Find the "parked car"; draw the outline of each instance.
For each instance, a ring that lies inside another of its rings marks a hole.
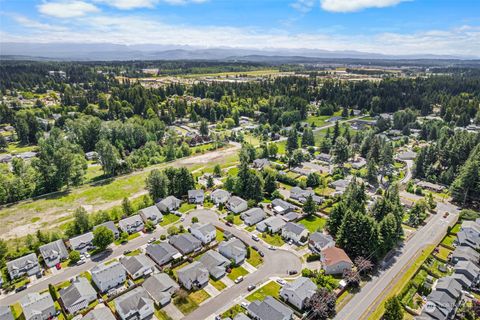
[[[174,211],[174,214],[179,217],[183,216],[182,215],[179,211]]]
[[[244,279],[244,277],[242,276],[237,277],[234,281],[236,284],[237,284],[243,281]]]
[[[251,247],[251,248],[256,251],[260,250],[257,248],[259,247],[254,246]]]
[[[232,223],[227,221],[225,224],[230,227],[232,226]]]
[[[293,240],[290,239],[288,242],[289,245],[293,245]]]
[[[282,279],[278,279],[276,280],[278,284],[282,285],[282,286],[286,284],[286,281]]]
[[[276,250],[276,247],[271,245],[270,247],[269,245],[269,250],[273,250],[272,251]]]
[[[126,250],[122,253],[125,255],[129,254],[133,251],[129,250]]]
[[[149,240],[148,242],[149,244],[155,242],[157,240],[156,237],[154,237],[150,239]]]
[[[86,263],[86,261],[85,257],[81,257],[79,261],[78,260],[77,265],[81,265],[85,263]]]
[[[15,292],[20,292],[26,289],[27,289],[27,285],[25,285],[27,284],[23,285],[15,289]]]
[[[247,309],[249,304],[246,302],[241,302],[241,306],[246,309]]]
[[[289,270],[288,273],[289,275],[293,275],[297,274],[297,271],[295,270]]]
[[[264,255],[263,251],[258,251],[259,255],[262,257],[264,257]]]
[[[254,235],[253,234],[251,238],[253,238],[251,239],[258,242],[260,240],[258,236]]]
[[[257,287],[254,285],[249,285],[247,288],[248,291],[252,291]]]
[[[62,268],[60,263],[57,263],[55,266],[57,270],[60,270]]]

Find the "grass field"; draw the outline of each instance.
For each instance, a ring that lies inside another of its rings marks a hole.
[[[179,220],[181,218],[173,214],[167,214],[163,216],[163,220],[159,223],[161,227],[162,226],[165,226],[173,223]]]
[[[196,205],[195,204],[183,203],[178,210],[179,212],[184,213],[185,213],[196,208]]]
[[[222,281],[218,280],[216,280],[210,279],[210,284],[212,284],[217,290],[221,291],[225,289],[226,287],[226,286]]]
[[[262,233],[261,238],[262,239],[267,243],[274,246],[281,246],[285,244],[285,243],[281,236],[278,234],[271,235],[267,233]]]
[[[260,288],[245,298],[249,301],[251,302],[255,300],[259,300],[263,301],[264,300],[266,296],[271,296],[277,298],[279,297],[279,294],[281,287],[277,282],[271,281]]]
[[[233,319],[240,313],[244,313],[245,310],[239,305],[237,305],[239,304],[235,305],[222,314],[221,317],[223,319],[228,318]]]
[[[263,259],[262,258],[257,251],[252,249],[251,251],[250,249],[250,258],[247,259],[247,262],[252,265],[252,266],[257,267],[263,263]]]
[[[297,222],[303,225],[312,233],[314,232],[323,230],[324,227],[326,223],[326,219],[313,215],[311,215],[300,220]]]
[[[205,290],[202,289],[191,293],[190,292],[190,297],[194,303],[199,304],[211,297],[210,296]]]
[[[228,274],[228,278],[232,279],[230,280],[234,280],[236,279],[240,276],[244,276],[248,274],[248,271],[243,268],[244,267],[239,266],[232,269],[231,273]]]

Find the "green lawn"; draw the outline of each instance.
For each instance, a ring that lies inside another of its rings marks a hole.
[[[209,298],[210,298],[210,296],[205,290],[201,289],[201,290],[196,291],[189,294],[189,295],[193,302],[197,304],[198,305]]]
[[[256,250],[251,249],[250,252],[250,258],[247,259],[247,262],[252,265],[252,266],[257,267],[263,263],[263,259],[262,258]]]
[[[190,296],[188,296],[183,300],[176,296],[173,300],[173,304],[185,315],[186,315],[194,311],[194,310],[198,308],[198,304],[194,302]]]
[[[142,253],[143,252],[139,249],[135,249],[137,250],[134,250],[129,253],[125,254],[125,256],[136,256]]]
[[[221,281],[220,280],[216,280],[210,279],[210,284],[212,284],[217,290],[221,291],[226,288],[226,285]]]
[[[262,233],[261,238],[267,243],[274,246],[283,246],[285,243],[281,236],[278,234],[271,235],[267,233]]]
[[[460,231],[461,227],[461,224],[457,223],[458,224],[455,224],[453,228],[450,230],[450,234],[456,234]]]
[[[162,310],[155,307],[155,309],[154,313],[157,319],[160,320],[173,320],[166,312]]]
[[[439,252],[436,254],[438,258],[443,259],[441,260],[447,261],[448,259],[448,255],[452,251],[442,246],[439,246]]]
[[[183,203],[178,210],[179,212],[184,213],[185,213],[196,208],[196,204]]]
[[[264,300],[266,296],[271,296],[277,298],[279,297],[279,294],[281,287],[279,284],[273,281],[270,281],[270,282],[260,288],[245,298],[249,301],[251,302],[255,300],[259,300],[263,301]]]
[[[229,278],[232,280],[234,280],[240,276],[244,276],[248,274],[248,271],[243,268],[244,267],[239,266],[232,269],[231,273],[228,274],[228,278]]]
[[[303,218],[297,222],[305,226],[310,232],[311,233],[318,231],[322,231],[326,223],[326,219],[314,215],[310,215],[310,216]]]
[[[12,312],[15,320],[24,320],[25,318],[23,311],[21,307],[20,303],[16,302],[18,303],[13,304],[11,307]]]
[[[219,231],[221,230],[216,229],[216,241],[219,242],[223,241],[224,240],[224,236],[223,232]]]
[[[165,226],[173,223],[179,220],[181,218],[173,214],[167,214],[163,216],[163,220],[159,223],[161,227],[162,226]]]
[[[240,313],[244,313],[244,308],[237,304],[238,305],[235,305],[221,315],[221,319],[228,318],[232,319]]]
[[[243,224],[243,220],[241,220],[240,215],[239,213],[238,215],[234,215],[234,223],[235,225],[239,225]]]
[[[455,236],[451,234],[449,235],[448,235],[442,240],[441,244],[443,244],[447,246],[453,246],[453,242],[456,240],[456,236]]]

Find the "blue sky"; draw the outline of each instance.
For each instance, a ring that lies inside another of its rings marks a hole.
[[[335,50],[354,50],[392,54],[429,53],[480,56],[480,0],[475,0],[0,0],[0,42],[102,42],[128,44],[146,44],[187,45],[203,47],[282,48],[296,49],[301,48]]]

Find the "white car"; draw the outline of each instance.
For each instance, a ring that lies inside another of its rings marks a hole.
[[[246,302],[241,302],[241,306],[246,309],[247,309],[249,304]]]
[[[286,284],[286,281],[282,279],[277,279],[279,280],[276,280],[278,284],[282,285],[282,286]]]
[[[86,259],[83,255],[78,262],[77,260],[77,265],[81,265],[85,263],[86,263]]]
[[[243,281],[244,279],[244,277],[242,276],[237,277],[234,281],[236,284],[237,284]]]
[[[84,255],[85,258],[90,258],[90,254],[87,252],[85,252]]]
[[[272,245],[270,247],[269,245],[269,250],[275,251],[276,249],[276,247]]]

